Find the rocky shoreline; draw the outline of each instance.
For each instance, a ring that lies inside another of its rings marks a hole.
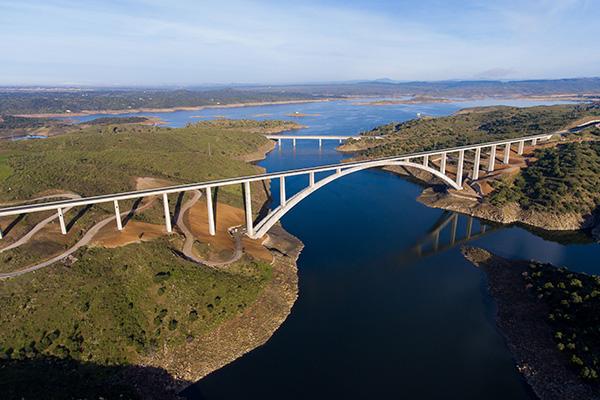
[[[272,278],[263,289],[257,300],[241,314],[219,326],[218,328],[179,347],[170,349],[163,349],[161,353],[146,361],[147,365],[165,369],[178,384],[175,389],[180,391],[209,374],[232,362],[245,354],[266,343],[273,334],[287,318],[298,296],[298,278],[296,262],[304,246],[301,241],[284,230],[279,224],[271,229],[264,245],[272,251],[274,257]]]
[[[488,289],[497,306],[496,319],[497,325],[504,336],[515,361],[517,368],[540,400],[561,400],[598,399],[599,395],[588,385],[584,384],[572,370],[568,368],[562,356],[556,349],[552,328],[544,321],[549,311],[544,303],[538,301],[527,289],[523,276],[526,272],[529,261],[510,261],[494,255],[482,248],[463,248],[463,253],[466,258],[486,273]]]

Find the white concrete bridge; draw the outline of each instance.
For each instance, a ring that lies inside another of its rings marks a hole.
[[[296,142],[299,141],[314,140],[318,141],[320,148],[322,145],[323,141],[337,141],[341,143],[345,140],[351,139],[358,140],[364,139],[366,138],[381,139],[381,136],[355,136],[333,135],[281,135],[265,135],[265,137],[272,140],[276,140],[281,149],[284,140],[291,140],[294,147],[296,146]]]
[[[502,155],[501,162],[509,164],[512,146],[516,144],[516,154],[522,154],[526,143],[535,146],[540,141],[551,139],[552,133],[437,150],[420,152],[389,157],[254,175],[160,188],[81,198],[10,207],[0,209],[0,217],[47,211],[56,211],[63,235],[67,233],[64,214],[65,210],[75,207],[106,203],[114,203],[116,227],[120,231],[123,227],[119,206],[120,201],[156,196],[162,197],[164,210],[166,231],[172,233],[172,219],[169,203],[169,195],[201,190],[206,191],[209,233],[215,235],[215,218],[212,191],[217,188],[230,185],[242,185],[244,197],[246,234],[252,238],[261,238],[289,211],[302,200],[317,190],[342,177],[365,169],[390,166],[400,166],[416,168],[428,172],[452,189],[461,190],[466,175],[472,180],[478,180],[482,166],[482,159],[487,162],[484,169],[489,172],[494,172],[499,148]],[[258,221],[254,221],[251,200],[251,183],[256,182],[266,183],[277,178],[280,182],[279,205]],[[295,176],[306,176],[307,186],[289,198],[286,189],[286,179]],[[465,174],[465,156],[472,160],[472,174]],[[321,179],[317,179],[317,174],[321,175]]]

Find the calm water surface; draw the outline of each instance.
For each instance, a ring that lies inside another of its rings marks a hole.
[[[470,228],[472,240],[466,240],[468,218],[428,208],[415,201],[422,188],[393,175],[377,170],[359,172],[331,183],[307,198],[283,218],[283,226],[303,241],[306,246],[299,259],[300,295],[288,319],[266,344],[190,387],[184,394],[190,399],[330,399],[399,398],[414,399],[533,399],[514,366],[510,354],[493,321],[494,304],[486,292],[483,274],[467,262],[460,253],[460,242],[483,247],[506,257],[533,258],[587,272],[599,272],[600,246],[594,243],[566,244],[542,238],[519,227],[495,227],[473,220]],[[419,112],[429,115],[446,115],[466,106],[496,104],[497,100],[468,103],[376,106],[359,106],[347,101],[293,105],[268,106],[150,114],[161,117],[174,127],[200,120],[191,116],[265,119],[284,118],[295,112],[320,115],[297,119],[308,128],[299,132],[309,134],[354,134],[387,122],[411,119]],[[295,150],[289,141],[274,150],[260,165],[271,171],[337,162],[344,157],[328,142],[320,150],[315,142],[299,142]],[[288,197],[305,185],[305,177],[287,179]],[[509,101],[504,104],[527,106],[535,103]],[[436,252],[434,234],[441,225]],[[414,249],[419,243],[423,257]],[[271,190],[277,194],[278,188],[275,182]]]

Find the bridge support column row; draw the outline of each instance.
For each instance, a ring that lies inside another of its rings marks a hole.
[[[64,236],[65,235],[67,234],[66,223],[65,225],[64,214],[62,208],[58,208],[58,210],[57,210],[60,226],[61,232]]]
[[[462,187],[463,174],[464,154],[464,150],[460,150],[459,153],[459,158],[457,168],[456,178],[456,182],[458,186]]]
[[[283,207],[286,205],[286,196],[285,177],[283,176],[281,177],[280,178],[280,206]]]
[[[479,177],[480,162],[481,154],[481,148],[476,148],[475,155],[473,170],[472,179],[476,181]]]
[[[441,157],[440,166],[440,172],[443,174],[447,173],[446,172],[446,167],[447,155],[446,153],[442,153]]]
[[[505,147],[503,161],[504,164],[509,164],[511,147],[511,143],[507,143]]]
[[[496,153],[496,145],[492,145],[491,147],[490,156],[488,164],[488,172],[494,172]]]
[[[169,209],[168,196],[166,193],[163,193],[163,204],[165,220],[166,229],[168,233],[172,233],[172,227],[170,211]]]
[[[120,211],[119,204],[117,200],[114,200],[115,217],[118,231],[122,231],[123,229],[122,221]]]
[[[524,151],[524,141],[520,141],[518,145],[518,155],[522,155]]]
[[[216,234],[213,203],[212,192],[211,187],[207,187],[206,190],[207,215],[208,218],[209,232],[210,235],[213,236]]]
[[[244,182],[243,187],[244,193],[245,211],[246,227],[248,236],[252,237],[254,236],[253,219],[252,214],[251,195],[250,186],[250,182]]]

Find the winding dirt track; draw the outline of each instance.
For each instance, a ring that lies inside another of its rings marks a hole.
[[[17,271],[6,273],[0,273],[0,279],[12,278],[44,268],[64,259],[71,255],[81,248],[89,244],[89,243],[100,230],[109,223],[115,220],[117,216],[111,216],[101,221],[88,230],[84,236],[72,247],[63,253],[43,262],[33,265]],[[153,205],[155,198],[151,198],[149,202],[134,210],[132,209],[120,213],[121,217],[125,217],[133,211],[138,212],[146,209]]]
[[[185,241],[182,250],[182,252],[187,259],[198,264],[210,267],[217,267],[229,264],[239,260],[243,254],[242,238],[240,233],[235,230],[233,234],[235,241],[235,248],[234,253],[228,261],[217,262],[202,260],[195,256],[193,250],[193,246],[196,239],[190,230],[185,224],[184,219],[185,213],[198,202],[202,195],[200,191],[195,191],[193,197],[183,205],[178,216],[177,225],[184,235],[185,237]]]
[[[32,229],[26,234],[18,240],[10,245],[0,249],[0,253],[19,247],[30,241],[33,236],[48,224],[59,217],[56,213],[40,222]],[[81,196],[76,194],[70,194],[66,193],[60,195],[46,196],[35,199],[35,200],[39,200],[53,198],[67,198],[74,199],[81,198]],[[72,208],[67,208],[62,211],[65,213],[67,212]]]

